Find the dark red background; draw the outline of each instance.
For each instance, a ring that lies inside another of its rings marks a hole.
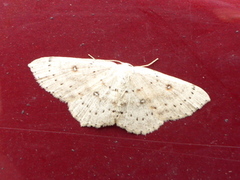
[[[9,0],[0,2],[0,135],[0,179],[8,180],[43,179],[175,179],[240,179],[240,153],[240,48],[240,0],[225,0],[221,1],[209,0],[184,1],[175,0],[161,1],[139,0],[128,2],[117,0],[112,1],[84,0]],[[192,116],[175,122],[171,121],[166,123],[158,130],[145,136],[131,134],[115,126],[100,129],[80,127],[79,123],[68,112],[67,106],[41,88],[36,82],[27,65],[34,59],[45,56],[63,56],[87,58],[89,54],[100,59],[116,59],[136,65],[147,64],[157,57],[161,60],[149,67],[193,83],[203,88],[213,100]]]

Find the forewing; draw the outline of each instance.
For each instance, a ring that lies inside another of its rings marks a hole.
[[[127,91],[124,95],[123,101],[127,101],[129,103],[122,107],[125,113],[124,118],[121,118],[116,122],[118,126],[124,128],[129,132],[137,134],[146,134],[151,132],[159,128],[165,121],[170,120],[175,120],[183,118],[192,115],[195,111],[199,109],[210,100],[209,96],[204,90],[197,86],[182,80],[147,68],[141,67],[134,67],[133,73],[129,75],[129,81],[127,87],[128,87]]]
[[[71,113],[81,124],[81,126],[87,126],[100,127],[114,124],[118,111],[117,99],[119,99],[119,92],[121,92],[122,82],[117,70],[118,65],[111,61],[87,59],[58,57],[44,57],[36,60],[29,64],[29,66],[40,86],[57,98],[67,103],[68,103],[69,109]]]

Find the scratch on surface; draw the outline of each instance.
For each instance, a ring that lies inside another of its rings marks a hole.
[[[149,140],[142,139],[126,138],[119,137],[107,136],[88,134],[82,134],[71,132],[56,131],[42,130],[30,129],[18,128],[0,127],[0,130],[24,131],[28,132],[45,133],[49,133],[62,135],[66,135],[81,136],[90,138],[94,139],[98,139],[99,140],[92,141],[94,140],[89,141],[89,139],[80,139],[81,141],[86,143],[91,144],[94,142],[96,144],[100,144],[117,147],[122,148],[134,149],[138,149],[152,151],[159,153],[178,154],[176,155],[191,156],[205,158],[235,162],[240,162],[240,160],[236,159],[233,159],[217,157],[205,155],[200,155],[191,153],[187,153],[177,152],[175,151],[173,146],[178,146],[176,145],[185,146],[186,146],[185,151],[188,146],[202,147],[214,149],[218,148],[227,150],[227,148],[231,149],[232,150],[239,150],[240,148],[240,147],[236,146],[215,145],[205,144],[188,143],[170,142],[163,141]],[[102,139],[100,138],[105,139],[105,142],[101,142],[99,139]],[[180,148],[183,149],[182,147]]]

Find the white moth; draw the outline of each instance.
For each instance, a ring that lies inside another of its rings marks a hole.
[[[137,134],[146,134],[158,129],[166,120],[177,120],[191,115],[197,110],[210,101],[210,98],[204,90],[197,86],[182,80],[150,69],[145,67],[151,64],[143,66],[135,66],[115,60],[90,59],[80,58],[58,57],[44,57],[35,60],[28,65],[33,73],[35,78],[42,88],[49,92],[55,97],[68,104],[69,110],[74,118],[80,122],[81,126],[95,127],[98,128],[105,126],[116,125],[127,130],[129,132]]]

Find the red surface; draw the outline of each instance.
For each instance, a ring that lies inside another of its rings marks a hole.
[[[240,153],[240,85],[239,81],[240,73],[240,6],[238,0],[212,1],[203,0],[191,1],[184,0],[154,1],[140,0],[131,2],[87,0],[80,1],[72,0],[65,1],[61,0],[10,0],[0,3],[0,40],[0,140],[0,179],[8,180],[17,179],[110,179],[240,179]],[[66,105],[42,89],[36,82],[27,65],[34,59],[45,56],[64,56],[86,58],[88,53],[96,58],[107,59],[116,59],[136,65],[143,65],[158,57],[160,61],[152,65],[151,68],[196,84],[208,92],[212,101],[206,105],[192,116],[178,121],[165,123],[159,130],[145,136],[131,134],[115,126],[100,129],[90,128],[82,128],[77,121],[73,119],[68,110]]]

